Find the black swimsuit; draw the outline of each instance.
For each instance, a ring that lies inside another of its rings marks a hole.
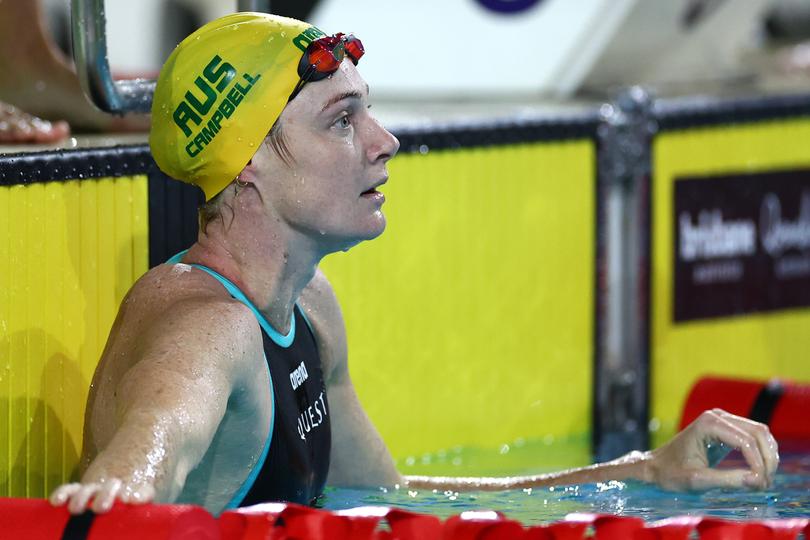
[[[275,414],[270,450],[252,486],[239,505],[244,506],[270,501],[286,501],[308,504],[314,501],[323,491],[329,466],[331,436],[328,405],[320,362],[314,337],[298,306],[295,306],[294,314],[297,332],[292,344],[287,348],[280,347],[263,331],[264,351],[273,381]]]
[[[295,305],[288,335],[284,336],[277,332],[243,293],[225,277],[202,265],[192,264],[218,280],[234,298],[242,302],[253,311],[261,327],[264,353],[270,376],[274,410],[270,434],[261,458],[244,483],[226,507],[231,508],[271,501],[284,501],[309,505],[323,492],[329,467],[331,444],[330,413],[317,346],[311,327],[299,306]],[[181,262],[184,252],[168,260],[169,264]]]

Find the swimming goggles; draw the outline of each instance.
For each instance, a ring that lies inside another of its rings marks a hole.
[[[352,34],[346,35],[342,33],[338,33],[332,36],[327,36],[313,41],[307,48],[298,66],[299,81],[292,92],[288,101],[292,100],[301,90],[306,83],[321,80],[333,74],[347,55],[355,65],[364,54],[364,48],[361,41]]]

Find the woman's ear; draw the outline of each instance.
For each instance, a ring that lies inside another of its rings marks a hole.
[[[251,158],[237,177],[243,181],[249,182],[253,182],[255,178],[256,173],[256,169],[253,158]]]

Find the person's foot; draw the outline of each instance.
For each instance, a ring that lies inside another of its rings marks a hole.
[[[43,23],[40,0],[0,0],[0,83],[0,102],[5,102],[42,119],[67,121],[73,131],[99,132],[148,131],[150,123],[148,115],[129,115],[122,117],[107,114],[95,108],[84,94],[73,66],[72,60],[66,57],[53,42]],[[32,137],[46,137],[49,142],[68,135],[68,126],[58,122],[36,125],[30,120],[0,128],[0,142],[12,138],[16,141]],[[0,121],[9,114],[0,112]],[[33,142],[45,142],[35,138]],[[11,116],[19,116],[18,111]]]
[[[0,102],[0,144],[29,143],[50,143],[62,140],[70,135],[70,128],[66,121],[51,122],[26,113],[14,106]]]

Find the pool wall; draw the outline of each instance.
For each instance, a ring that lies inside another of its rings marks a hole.
[[[0,156],[0,295],[0,441],[0,494],[40,497],[71,476],[80,454],[85,402],[92,376],[119,306],[131,284],[151,267],[196,239],[195,207],[197,195],[158,173],[145,145],[127,146]]]
[[[650,312],[651,416],[654,421],[653,443],[658,444],[671,437],[677,427],[686,394],[697,379],[706,374],[764,379],[781,377],[802,381],[810,381],[810,363],[806,360],[810,345],[810,279],[807,272],[780,280],[773,277],[748,288],[747,296],[738,294],[732,289],[718,298],[710,312],[702,312],[697,299],[682,295],[684,317],[677,313],[676,280],[676,230],[678,217],[674,208],[675,190],[679,182],[707,183],[737,185],[726,197],[759,204],[761,196],[754,189],[763,174],[776,174],[775,178],[766,178],[778,195],[776,182],[790,180],[791,195],[781,197],[783,221],[801,224],[800,199],[810,195],[810,109],[806,100],[797,98],[781,100],[749,100],[730,106],[712,108],[701,105],[660,107],[660,129],[652,142],[651,227],[651,308]],[[777,264],[787,256],[806,255],[807,249],[791,249],[770,259],[760,257],[756,264]],[[736,216],[724,215],[725,220],[741,219],[744,212]],[[810,240],[809,221],[804,227],[806,240]],[[760,234],[756,251],[761,252],[763,239]],[[713,186],[707,186],[706,199],[712,196]],[[729,285],[721,283],[715,286],[716,293]],[[757,219],[757,233],[761,233],[762,224]],[[757,270],[747,266],[745,272]],[[751,190],[741,195],[738,190]]]
[[[380,239],[327,259],[323,265],[341,301],[348,330],[351,370],[360,398],[401,464],[441,472],[432,461],[467,445],[500,454],[540,440],[551,448],[578,441],[565,456],[570,464],[584,463],[611,432],[646,434],[650,424],[655,443],[672,433],[689,386],[702,373],[810,379],[810,369],[801,352],[808,350],[808,310],[802,305],[766,311],[739,310],[731,315],[676,323],[672,314],[672,223],[671,190],[677,179],[687,176],[806,167],[810,96],[791,100],[771,98],[750,101],[654,102],[638,118],[651,123],[639,137],[642,152],[610,144],[614,137],[604,105],[572,117],[429,125],[395,131],[402,141],[402,155],[390,163],[391,181],[386,185],[388,230]],[[4,440],[0,460],[0,496],[42,496],[73,473],[81,444],[82,418],[89,381],[121,299],[136,277],[195,240],[198,192],[157,172],[145,144],[0,156],[0,229],[8,240],[0,246],[0,423]],[[627,221],[606,201],[612,185],[634,195],[633,234],[621,241],[637,244],[619,266],[609,261],[617,238],[608,231],[609,218]],[[610,318],[623,317],[629,304],[637,321],[623,330],[635,334],[634,348],[615,338]],[[624,308],[614,306],[615,275],[627,282]],[[617,154],[630,173],[616,173]],[[446,472],[460,470],[448,458]]]
[[[381,238],[325,260],[323,266],[342,302],[348,332],[351,370],[361,399],[394,454],[405,463],[431,465],[458,445],[507,449],[524,439],[557,440],[572,436],[588,441],[593,354],[593,295],[595,215],[595,145],[592,138],[568,138],[561,129],[549,131],[545,140],[486,145],[443,149],[428,146],[395,159],[390,166],[391,181],[385,187],[388,228]],[[587,444],[581,448],[580,459],[587,459]]]

